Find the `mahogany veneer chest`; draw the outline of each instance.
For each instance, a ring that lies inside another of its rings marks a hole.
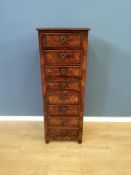
[[[45,136],[45,140],[47,144],[50,140],[77,140],[79,144],[82,142],[83,122],[84,100],[85,85],[86,63],[87,57],[88,35],[88,31],[91,29],[85,28],[37,28],[38,32],[40,53],[41,74],[43,95],[44,107],[44,116]]]

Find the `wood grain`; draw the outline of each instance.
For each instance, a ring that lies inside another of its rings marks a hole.
[[[44,55],[45,53],[45,60],[46,64],[51,65],[67,65],[71,64],[69,65],[76,64],[74,65],[81,64],[82,59],[81,55],[81,51],[79,50],[45,50]]]
[[[47,78],[53,78],[66,77],[81,78],[81,67],[79,66],[72,66],[74,67],[70,66],[67,67],[63,66],[58,66],[60,67],[56,66],[46,66],[46,70],[45,71]],[[43,73],[43,69],[42,67],[42,71]]]
[[[76,105],[80,103],[80,97],[79,93],[70,93],[61,92],[57,93],[49,93],[47,94],[47,98],[48,104],[54,105],[58,105],[62,104],[63,105]]]
[[[82,142],[83,124],[84,102],[85,85],[86,63],[87,55],[88,37],[88,33],[89,29],[82,28],[70,29],[46,29],[48,28],[43,29],[39,28],[38,30],[39,40],[40,56],[41,72],[42,86],[44,107],[45,125],[44,123],[45,129],[45,140],[47,144],[50,139],[63,140],[77,140],[79,144]],[[73,119],[76,124],[75,117],[80,119],[78,121],[78,127],[76,131],[72,130],[64,129],[62,124],[63,122],[65,126],[65,121],[73,130],[73,125],[69,116],[73,116],[72,121]],[[54,128],[54,130],[51,130],[50,124],[55,127],[59,125],[59,128]],[[55,119],[52,119],[52,116],[55,116]],[[59,133],[58,136],[55,132]],[[74,133],[73,136],[70,132]]]
[[[65,80],[63,81],[55,81],[57,80],[53,81],[49,80],[51,81],[47,81],[47,89],[51,91],[52,90],[53,91],[57,90],[55,91],[59,90],[63,90],[74,91],[80,91],[81,89],[80,82],[79,81],[75,81],[75,82]]]
[[[55,116],[53,115],[60,116],[64,116],[65,114],[66,117],[74,115],[77,116],[80,114],[80,105],[48,105],[47,107],[47,111],[50,116]]]
[[[49,127],[64,128],[73,128],[71,127],[76,128],[80,127],[79,126],[79,118],[77,117],[69,117],[71,118],[63,117],[59,118],[61,117],[57,118],[58,117],[48,117],[48,121]]]
[[[81,33],[52,33],[54,32],[50,33],[43,34],[43,46],[46,47],[75,47],[80,48],[81,46]]]
[[[131,175],[131,123],[88,123],[84,122],[84,127],[83,144],[77,144],[73,141],[67,142],[51,142],[48,145],[43,142],[43,122],[0,122],[0,175],[65,175],[118,175]]]

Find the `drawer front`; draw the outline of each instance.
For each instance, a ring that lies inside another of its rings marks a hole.
[[[76,64],[81,64],[81,51],[75,50],[74,52],[73,50],[71,51],[67,50],[69,51],[63,50],[64,51],[54,50],[49,50],[47,51],[48,50],[44,51],[45,61],[46,64],[54,65],[59,64],[65,65]]]
[[[47,81],[47,84],[46,85],[48,90],[67,90],[80,91],[80,82],[76,82],[78,81],[74,82],[59,81],[55,82],[57,81]]]
[[[52,117],[54,118],[50,117],[52,118],[49,117],[48,119],[49,127],[73,127],[78,128],[79,124],[79,118],[78,117],[68,118]]]
[[[58,138],[62,139],[63,137],[64,140],[68,139],[69,136],[69,139],[73,137],[77,137],[78,135],[78,129],[48,129],[49,136],[56,139],[56,138],[60,139]]]
[[[48,93],[47,96],[47,103],[49,104],[53,104],[57,105],[61,104],[65,105],[63,104],[71,104],[69,105],[75,104],[79,104],[80,102],[80,95],[77,93],[58,93],[60,94],[54,93]]]
[[[61,106],[57,105],[48,105],[47,107],[47,111],[48,115],[52,116],[56,116],[56,115],[60,117],[60,116],[67,115],[65,116],[79,115],[80,113],[80,106],[78,105],[66,105],[68,106],[60,105]]]
[[[71,67],[67,67],[59,66],[60,67],[54,66],[46,66],[46,76],[49,78],[55,77],[53,78],[60,77],[70,77],[74,78],[72,77],[76,78],[80,78],[81,76],[81,68],[78,66]]]
[[[81,34],[79,33],[74,33],[76,34],[72,33],[45,33],[47,34],[43,34],[43,43],[44,47],[73,47],[80,48],[81,46]]]

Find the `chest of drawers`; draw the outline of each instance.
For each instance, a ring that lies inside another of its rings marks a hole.
[[[51,140],[75,140],[79,142],[77,143],[82,143],[83,123],[84,102],[85,86],[85,81],[86,67],[87,57],[88,37],[88,33],[90,29],[86,28],[38,28],[39,45],[40,53],[41,75],[42,83],[42,87],[44,107],[44,120],[45,142],[47,143]]]

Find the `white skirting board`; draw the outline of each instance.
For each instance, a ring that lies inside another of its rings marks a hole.
[[[116,116],[118,117],[114,116],[84,116],[84,122],[131,122],[131,117],[121,116]],[[0,121],[42,121],[44,120],[43,116],[0,116]]]

